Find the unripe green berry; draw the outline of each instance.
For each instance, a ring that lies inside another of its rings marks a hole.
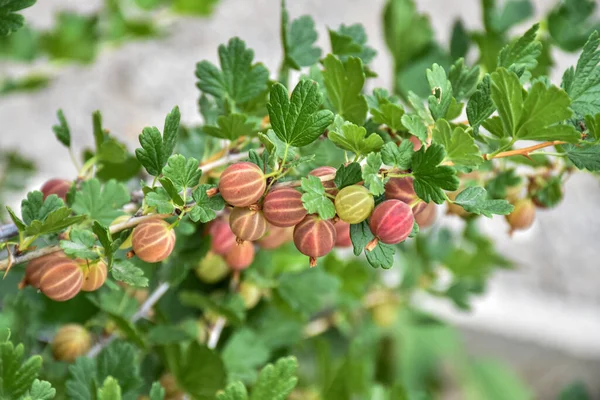
[[[220,178],[218,188],[224,200],[231,205],[238,207],[247,207],[257,202],[262,196],[266,188],[266,180],[263,172],[257,165],[250,162],[238,162],[227,167],[222,174]]]
[[[136,226],[133,232],[132,241],[133,249],[136,255],[142,260],[149,263],[156,263],[164,260],[170,255],[174,248],[176,239],[174,231],[168,223],[161,219],[155,218],[150,220],[143,222]]]
[[[246,309],[251,309],[255,307],[258,303],[262,296],[262,290],[258,286],[247,281],[242,281],[239,286],[239,293],[243,300]]]
[[[220,281],[228,275],[230,271],[224,259],[219,255],[209,251],[206,256],[199,263],[195,270],[196,274],[200,280],[206,283],[212,284]],[[234,243],[233,248],[236,244]]]
[[[68,324],[63,326],[59,329],[51,343],[52,353],[55,359],[60,361],[73,362],[77,357],[85,355],[90,349],[92,341],[91,335],[89,333],[83,326],[75,324]]]
[[[335,198],[335,206],[337,214],[341,220],[351,224],[357,224],[367,219],[371,214],[374,208],[374,199],[371,193],[364,186],[352,185],[341,189]]]

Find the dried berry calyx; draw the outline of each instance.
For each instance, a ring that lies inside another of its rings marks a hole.
[[[249,241],[256,241],[265,235],[268,225],[267,221],[264,216],[262,211],[248,208],[236,207],[231,212],[229,223],[231,230],[238,239],[238,242]]]
[[[53,194],[57,195],[60,198],[64,201],[66,201],[66,197],[72,185],[72,182],[64,179],[55,178],[49,180],[43,184],[40,190],[43,194],[44,199]]]
[[[371,193],[364,186],[352,185],[341,189],[335,198],[335,206],[337,214],[341,220],[351,224],[357,224],[367,219],[371,214],[374,208],[374,199]]]
[[[299,191],[292,188],[281,188],[270,191],[265,197],[262,208],[265,217],[270,224],[279,227],[292,227],[299,223],[308,214],[301,199],[302,195]]]
[[[317,177],[330,176],[335,176],[336,172],[337,172],[336,168],[328,166],[323,166],[314,169],[308,174]],[[333,178],[322,181],[324,187],[327,194],[334,196],[337,196],[338,190],[334,182]]]
[[[267,229],[267,233],[262,238],[258,240],[257,244],[264,249],[275,249],[279,247],[285,243],[293,240],[293,227],[286,228],[282,228],[270,225],[269,225]]]
[[[195,270],[196,274],[201,281],[211,284],[221,281],[223,279],[229,274],[230,270],[223,257],[212,252],[208,252],[206,256],[201,260]],[[236,246],[235,242],[233,246]]]
[[[229,225],[229,222],[223,218],[219,218],[214,220],[209,224],[208,231],[211,237],[211,251],[216,254],[223,255],[227,254],[235,244],[236,240],[236,235],[232,231]]]
[[[89,264],[86,262],[81,263],[84,274],[84,278],[81,290],[89,292],[94,291],[98,289],[105,283],[107,276],[107,268],[106,264],[102,261],[98,261],[92,264]]]
[[[301,253],[310,257],[310,267],[316,266],[317,258],[325,255],[331,251],[335,245],[337,237],[335,228],[331,221],[322,219],[316,215],[312,214],[306,216],[304,220],[297,225],[294,230],[294,243],[296,247]]]
[[[248,162],[238,162],[227,167],[220,177],[218,188],[224,200],[231,205],[238,207],[247,207],[257,202],[262,196],[266,189],[266,180],[263,171],[255,164]]]
[[[514,204],[514,210],[505,217],[510,226],[510,233],[512,233],[516,230],[524,230],[529,228],[533,223],[535,219],[536,211],[536,207],[532,200],[528,198],[517,200]]]
[[[367,245],[367,250],[371,250],[376,246],[378,241],[388,244],[395,244],[404,241],[411,233],[414,223],[414,217],[411,208],[405,203],[399,200],[386,200],[378,205],[371,216],[369,223],[370,228],[375,237],[375,239]]]
[[[51,345],[53,357],[60,361],[73,362],[77,357],[85,355],[91,349],[92,339],[90,334],[83,326],[76,324],[67,324],[60,328],[53,339]]]
[[[253,244],[250,242],[246,241],[242,243],[235,245],[227,255],[226,254],[225,260],[227,264],[231,269],[235,271],[239,271],[248,268],[252,263],[254,259],[255,252]]]
[[[142,260],[146,262],[153,263],[162,261],[170,255],[175,245],[175,233],[171,227],[166,221],[156,218],[140,223],[134,230],[132,238],[132,245],[134,253]]]
[[[39,288],[41,292],[54,301],[66,301],[76,296],[80,291],[82,287],[84,278],[84,274],[78,262],[67,257],[52,259],[44,269],[40,278]]]

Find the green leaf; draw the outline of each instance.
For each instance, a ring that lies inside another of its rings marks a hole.
[[[13,222],[17,227],[19,231],[24,232],[27,227],[25,223],[19,218],[17,216],[13,210],[8,206],[6,206],[6,209],[9,214],[10,217]]]
[[[568,385],[562,389],[559,395],[558,400],[592,400],[592,397],[589,392],[584,383],[580,382],[573,382]]]
[[[57,112],[57,116],[59,120],[59,125],[53,125],[52,129],[56,137],[64,146],[69,148],[71,144],[70,128],[69,127],[63,112],[61,108]]]
[[[378,124],[384,124],[394,131],[403,131],[406,129],[401,121],[404,115],[404,108],[398,103],[398,99],[394,96],[389,96],[387,91],[385,89],[375,88],[372,96],[366,96],[367,102],[374,122]]]
[[[459,58],[451,67],[448,76],[448,80],[450,81],[452,88],[454,97],[458,100],[470,97],[475,90],[478,83],[480,70],[479,66],[474,66],[472,69],[465,65],[464,58]]]
[[[233,141],[243,136],[253,136],[256,131],[255,123],[251,121],[248,122],[248,117],[244,114],[233,113],[228,115],[222,115],[217,118],[217,126],[205,125],[202,130],[207,134],[211,136],[232,141]]]
[[[290,308],[306,316],[309,316],[321,310],[337,291],[340,285],[339,279],[327,273],[321,269],[316,268],[297,272],[286,272],[281,274],[277,291],[282,300],[290,306]]]
[[[598,65],[600,62],[600,50],[597,49],[600,45],[600,35],[596,30],[590,36],[584,47],[582,52],[579,58],[575,70],[572,66],[564,72],[562,86],[569,95],[572,101],[572,108],[576,114],[583,116],[589,114],[594,115],[600,112],[600,69]]]
[[[491,79],[489,74],[486,74],[477,87],[477,89],[468,102],[466,112],[470,125],[472,126],[475,133],[477,133],[480,125],[497,109],[491,97]]]
[[[412,114],[406,114],[402,116],[401,122],[411,134],[415,136],[423,143],[427,142],[428,135],[427,128],[420,117],[416,115]]]
[[[439,165],[446,158],[446,153],[443,146],[434,143],[428,148],[422,147],[413,157],[412,168],[414,179],[414,188],[417,196],[427,203],[433,201],[438,204],[442,204],[446,200],[446,196],[443,190],[454,191],[458,189],[460,182],[456,175],[456,171],[453,167]]]
[[[4,328],[0,333],[0,390],[3,398],[10,399],[17,399],[28,391],[32,386],[37,377],[42,365],[42,356],[36,355],[24,360],[24,346],[21,344],[15,346],[9,341],[10,337],[10,330]]]
[[[196,203],[189,213],[191,220],[195,222],[199,221],[205,223],[210,221],[216,218],[216,211],[220,211],[224,208],[225,204],[223,199],[220,195],[216,195],[209,197],[206,192],[210,189],[214,189],[215,185],[202,184],[197,187],[192,194],[193,198]]]
[[[110,138],[101,144],[96,156],[98,160],[110,163],[114,163],[118,164],[123,163],[127,160],[128,156],[127,150],[124,144],[120,143],[114,139]]]
[[[548,16],[547,21],[548,30],[554,42],[562,49],[569,52],[577,51],[583,46],[590,35],[595,31],[600,29],[600,21],[598,20],[597,3],[595,0],[567,0],[556,3]]]
[[[520,184],[522,180],[520,176],[516,174],[515,169],[508,169],[499,173],[491,179],[486,183],[486,190],[491,198],[498,199],[505,199],[507,196],[507,188],[514,187]]]
[[[291,393],[297,384],[296,372],[298,367],[297,361],[295,357],[280,358],[275,364],[269,364],[261,370],[257,383],[254,386],[250,400],[261,400],[265,399],[274,400],[285,400]]]
[[[262,63],[252,64],[254,53],[252,49],[247,49],[244,41],[236,37],[229,40],[227,46],[220,45],[218,51],[221,70],[208,61],[199,62],[196,66],[197,87],[202,91],[222,100],[226,99],[231,101],[237,106],[244,110],[243,105],[248,103],[255,99],[267,90],[267,84],[269,76],[269,72]]]
[[[44,199],[43,194],[39,191],[32,191],[27,194],[27,198],[21,201],[21,211],[24,223],[30,225],[34,220],[43,221],[47,218],[50,213],[64,207],[64,202],[55,195],[51,195]]]
[[[367,157],[367,162],[363,169],[363,178],[364,182],[368,187],[370,192],[376,196],[377,196],[385,192],[384,186],[385,182],[379,175],[379,171],[382,165],[382,155],[379,153],[370,153]]]
[[[131,261],[125,260],[116,260],[113,265],[111,271],[112,276],[115,280],[123,282],[131,286],[136,287],[148,287],[149,281],[144,275],[143,270],[134,265]]]
[[[398,146],[393,142],[389,142],[385,144],[381,151],[382,159],[384,164],[395,167],[401,170],[408,170],[411,168],[413,153],[414,155],[414,148],[413,143],[408,140],[403,140]]]
[[[205,311],[210,311],[226,318],[229,323],[236,325],[241,325],[245,318],[245,310],[242,298],[238,295],[232,295],[228,297],[215,299],[199,293],[190,291],[182,291],[179,296],[179,300],[183,305],[196,308]]]
[[[46,381],[42,381],[35,379],[28,393],[22,400],[50,400],[54,398],[56,394],[56,390],[52,387],[50,383]]]
[[[530,0],[510,0],[505,2],[502,11],[493,13],[490,23],[494,31],[499,32],[504,32],[513,26],[529,18],[533,15],[533,7]]]
[[[169,157],[167,164],[163,169],[163,176],[170,179],[173,183],[178,192],[184,191],[188,188],[198,185],[202,172],[199,168],[199,164],[198,160],[192,157],[187,159],[183,156],[179,154],[176,154]]]
[[[366,155],[372,152],[379,151],[383,145],[383,139],[378,135],[373,133],[367,136],[367,132],[365,128],[361,126],[358,126],[350,122],[344,122],[341,126],[339,130],[330,130],[328,134],[328,138],[339,147],[343,149],[354,153],[357,155]],[[336,118],[340,118],[338,115]]]
[[[350,224],[350,236],[353,246],[353,251],[355,256],[359,256],[363,251],[367,245],[374,237],[371,231],[368,222],[366,220],[358,224]]]
[[[541,204],[546,207],[554,207],[562,201],[563,197],[563,182],[561,176],[552,176],[546,181],[542,184],[540,188],[536,190],[532,193],[534,200],[536,204]]]
[[[108,227],[101,224],[97,221],[93,221],[92,229],[97,238],[104,249],[104,256],[107,262],[107,267],[110,269],[112,266],[114,259],[114,253],[118,250],[118,246],[121,244],[121,240],[117,239],[117,241],[113,242],[110,230]]]
[[[29,7],[36,3],[36,0],[4,0],[0,5],[0,37],[7,36],[21,28],[24,23],[24,17],[14,12],[16,12]]]
[[[281,27],[284,56],[284,62],[292,68],[298,70],[302,67],[310,66],[317,63],[321,55],[321,49],[315,45],[318,36],[313,18],[307,15],[302,16],[292,21],[291,25],[289,25],[289,18],[286,6],[284,1],[282,1]]]
[[[163,388],[159,382],[154,382],[152,385],[151,389],[149,394],[150,400],[164,400],[165,393],[165,389]]]
[[[537,66],[537,59],[540,55],[542,51],[542,43],[537,38],[537,32],[540,24],[535,24],[521,37],[512,43],[502,48],[498,56],[498,67],[502,67],[514,72],[522,73],[521,78],[524,81],[528,80],[531,75],[531,71]]]
[[[253,384],[258,377],[257,368],[263,365],[268,361],[270,353],[269,349],[266,345],[256,333],[247,328],[243,328],[233,334],[225,345],[222,352],[222,359],[228,374],[228,381],[233,382],[238,380],[248,384]]]
[[[337,170],[334,182],[337,188],[341,189],[347,186],[354,185],[362,180],[362,170],[360,164],[353,162],[347,165],[342,164]]]
[[[429,108],[434,119],[435,120],[446,117],[453,98],[453,90],[451,82],[447,79],[445,69],[437,64],[433,64],[432,69],[427,69],[427,78],[433,94],[428,97]]]
[[[336,213],[334,204],[326,195],[324,186],[319,178],[315,176],[310,175],[305,178],[301,178],[301,187],[304,192],[301,198],[305,208],[310,214],[317,213],[321,219],[330,219],[334,217]]]
[[[569,97],[564,91],[553,86],[549,88],[539,81],[533,84],[526,98],[524,99],[521,85],[516,74],[503,68],[499,68],[496,72],[492,73],[492,99],[497,107],[505,132],[517,139],[530,140],[560,140],[570,142],[577,142],[580,136],[572,125],[564,125],[558,124],[572,116]]]
[[[80,222],[84,220],[86,216],[71,216],[72,210],[66,207],[62,207],[52,211],[42,220],[44,221],[36,220],[32,221],[25,231],[25,234],[29,236],[40,235],[58,232],[72,225]]]
[[[110,180],[102,186],[97,179],[92,179],[81,183],[81,190],[76,192],[75,199],[72,207],[74,212],[81,215],[87,215],[90,219],[94,219],[104,225],[109,225],[117,217],[124,214],[121,210],[122,206],[130,201],[130,196],[126,187],[122,184],[114,180]]]
[[[122,398],[121,393],[121,389],[116,379],[110,376],[105,379],[102,387],[99,388],[97,398],[99,400],[121,400]]]
[[[476,145],[472,136],[465,132],[464,128],[458,126],[453,130],[448,122],[442,119],[437,121],[433,130],[433,142],[443,145],[446,151],[446,159],[452,161],[455,165],[459,165],[471,168],[476,167],[482,163],[483,159],[479,149]]]
[[[466,189],[459,193],[454,202],[454,203],[463,207],[467,211],[478,215],[482,214],[491,219],[492,214],[502,215],[506,215],[513,211],[514,207],[504,199],[496,200],[492,200],[488,198],[488,194],[483,187],[475,186]]]
[[[600,112],[594,116],[590,115],[585,115],[585,125],[589,136],[591,136],[594,140],[596,142],[600,141]]]
[[[279,83],[274,84],[270,93],[270,101],[267,105],[272,128],[279,139],[292,146],[299,147],[310,144],[323,134],[325,130],[333,121],[333,114],[327,110],[319,110],[323,101],[323,97],[316,82],[309,80],[301,80],[296,86],[290,99],[287,89]]]
[[[323,61],[324,68],[323,73],[324,81],[328,96],[335,110],[348,121],[360,125],[364,123],[368,109],[367,101],[361,93],[365,79],[362,62],[359,58],[353,57],[349,57],[345,64],[333,55],[329,54]]]
[[[172,154],[176,142],[177,134],[179,128],[180,116],[179,108],[177,106],[166,116],[162,137],[157,127],[145,127],[139,137],[139,141],[142,147],[135,150],[136,157],[148,172],[151,176],[159,176],[168,159]]]
[[[93,61],[96,55],[99,46],[98,35],[98,25],[99,19],[97,15],[86,15],[70,11],[63,11],[58,13],[53,28],[43,32],[42,42],[44,51],[50,59],[69,61],[83,63],[89,63]]]
[[[178,350],[176,375],[177,381],[181,388],[187,393],[191,395],[195,398],[206,399],[214,398],[218,390],[222,389],[225,385],[226,372],[222,361],[218,354],[204,346],[192,341],[192,344],[184,351]]]
[[[248,395],[247,390],[243,383],[238,381],[233,383],[229,384],[224,391],[224,392],[217,394],[217,400],[248,400]]]
[[[585,142],[578,145],[563,145],[563,148],[569,159],[578,169],[586,169],[590,171],[600,171],[600,145],[586,144]]]
[[[93,233],[87,230],[74,228],[70,231],[69,240],[60,240],[60,246],[66,254],[77,258],[94,260],[99,257],[98,253],[93,248],[96,242],[96,238]]]
[[[73,364],[69,366],[69,378],[66,383],[66,391],[69,399],[78,400],[94,400],[96,396],[96,392],[97,382],[96,383],[97,368],[93,359],[85,357],[78,357]]]
[[[365,253],[368,263],[374,268],[380,268],[387,269],[392,267],[394,259],[395,251],[395,247],[387,244],[378,242],[376,247],[370,251],[366,250]]]
[[[173,203],[172,198],[169,194],[165,189],[160,187],[156,187],[145,195],[145,199],[148,206],[156,208],[156,212],[160,214],[169,214],[173,213],[175,208]]]
[[[367,36],[364,27],[360,24],[355,24],[348,26],[342,24],[337,31],[328,28],[332,51],[332,53],[336,55],[344,62],[348,61],[348,57],[359,57],[365,65],[370,63],[377,53],[374,49],[367,45]]]

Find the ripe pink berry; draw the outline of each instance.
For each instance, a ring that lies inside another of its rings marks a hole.
[[[236,235],[232,232],[228,222],[224,218],[219,218],[214,220],[209,224],[208,231],[211,237],[211,251],[216,254],[221,255],[227,254],[235,244],[236,240]]]
[[[339,248],[348,247],[352,245],[350,234],[350,224],[339,219],[334,225],[336,230],[337,237],[336,241],[335,246]]]
[[[432,225],[435,221],[437,214],[437,207],[435,203],[432,202],[428,203],[421,203],[426,206],[419,212],[415,214],[415,209],[413,209],[414,216],[416,221],[420,228],[426,228]]]
[[[254,259],[255,252],[253,244],[250,242],[245,241],[232,247],[231,251],[225,256],[225,260],[227,264],[231,269],[235,271],[239,271],[248,268],[252,263]]]
[[[314,214],[305,216],[307,217],[297,225],[294,230],[294,242],[297,248],[301,253],[310,257],[310,267],[316,266],[317,258],[325,255],[331,251],[335,245],[337,236],[335,228],[331,221],[322,219]]]
[[[323,166],[315,169],[308,174],[313,176],[320,177],[328,175],[335,175],[337,170],[333,167],[327,166]],[[335,184],[333,178],[322,182],[325,189],[328,194],[335,196],[337,195],[338,191]]]
[[[285,228],[278,227],[271,225],[269,225],[267,232],[265,236],[258,240],[258,244],[261,248],[269,250],[278,248],[285,243],[293,239],[293,227]]]
[[[420,150],[422,146],[422,141],[421,143],[420,139],[413,135],[410,135],[409,139],[408,139],[413,145],[414,152]]]
[[[40,190],[43,194],[43,198],[45,199],[52,194],[56,195],[64,201],[66,201],[66,196],[70,189],[73,182],[63,179],[55,178],[56,179],[51,179],[44,183]]]
[[[386,200],[378,205],[371,216],[370,221],[370,228],[377,240],[387,244],[394,244],[402,242],[408,237],[412,230],[414,223],[414,218],[411,208],[405,203],[399,200]],[[377,243],[368,245],[371,250]]]
[[[250,162],[238,162],[227,167],[221,175],[218,187],[223,199],[228,203],[237,207],[247,207],[257,202],[262,196],[266,188],[266,180],[263,171],[256,165]]]
[[[270,191],[266,196],[263,202],[263,210],[264,216],[270,224],[279,227],[292,227],[299,223],[308,214],[301,199],[302,195],[300,192],[292,188],[281,188]]]
[[[264,216],[262,211],[249,209],[250,208],[235,207],[231,213],[229,222],[231,230],[237,237],[239,241],[256,241],[265,235],[268,224]]]
[[[386,183],[385,188],[385,199],[394,199],[399,200],[409,205],[413,202],[418,199],[418,198],[414,190],[413,182],[413,178],[409,177],[404,177],[400,178],[392,178]]]
[[[80,266],[75,260],[65,257],[61,258],[56,258],[49,263],[42,273],[40,280],[40,290],[50,299],[60,302],[68,300],[76,296],[81,290],[84,278],[84,274]]]
[[[149,263],[156,263],[164,260],[172,253],[176,239],[174,231],[166,221],[156,218],[141,223],[133,230],[132,243],[133,250],[138,257],[142,260]]]

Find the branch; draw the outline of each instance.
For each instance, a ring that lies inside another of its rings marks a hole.
[[[563,141],[548,141],[531,146],[513,150],[501,152],[495,155],[489,154],[484,154],[483,157],[486,160],[497,158],[501,158],[513,156],[518,155],[522,155],[527,157],[530,153],[536,150],[562,144],[567,143]]]

